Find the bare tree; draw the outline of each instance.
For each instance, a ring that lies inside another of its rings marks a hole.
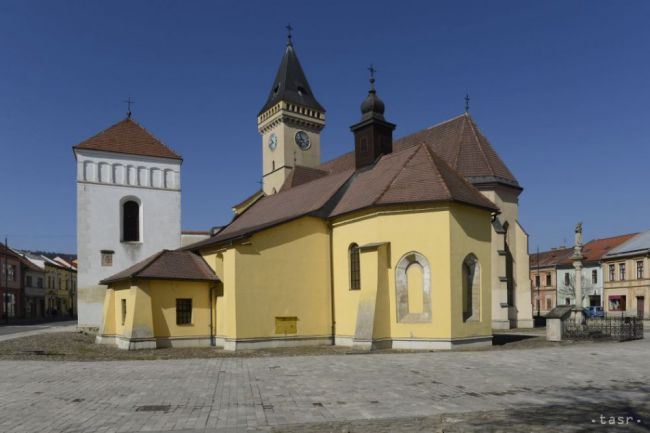
[[[558,293],[564,298],[571,298],[571,300],[575,302],[576,297],[575,288],[575,270],[571,271],[564,275],[569,275],[569,280],[567,285],[566,280],[558,281]],[[591,278],[586,278],[583,272],[582,281],[582,297],[580,305],[584,305],[585,299],[588,299],[590,293],[593,291],[594,287]]]

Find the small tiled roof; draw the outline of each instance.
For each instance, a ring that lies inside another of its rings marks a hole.
[[[115,124],[107,129],[84,141],[73,147],[73,149],[83,149],[104,151],[118,153],[175,159],[180,160],[183,158],[173,151],[135,121],[131,119],[127,118]]]
[[[496,211],[497,207],[477,190],[426,146],[422,144],[402,151],[383,156],[372,169],[359,172],[329,216],[336,216],[373,206],[397,204],[456,201]]]
[[[611,258],[641,254],[650,254],[650,230],[647,230],[632,237],[617,247],[611,250],[602,257],[604,258]]]
[[[328,171],[322,170],[315,168],[308,167],[296,165],[286,179],[280,191],[289,189],[303,184],[320,178],[329,175]]]
[[[102,280],[100,284],[109,284],[133,278],[156,279],[168,279],[201,281],[220,281],[202,257],[188,251],[175,251],[163,250],[159,252],[119,273]]]
[[[606,254],[633,237],[637,235],[637,233],[633,233],[629,234],[626,234],[613,237],[592,240],[583,245],[583,262],[599,262],[603,257]],[[569,256],[562,261],[562,265],[569,265],[573,263]]]
[[[540,269],[542,267],[556,266],[562,263],[566,259],[571,256],[573,252],[573,248],[560,248],[538,253],[530,254],[530,258],[529,263],[531,269],[536,269],[539,265]]]
[[[483,134],[482,134],[469,114],[465,113],[449,120],[414,133],[396,140],[393,144],[393,151],[397,152],[416,145],[425,144],[451,167],[457,171],[473,184],[496,182],[520,188],[517,180],[497,154]],[[334,172],[353,168],[355,163],[354,152],[349,152],[333,160],[323,163],[317,168]]]

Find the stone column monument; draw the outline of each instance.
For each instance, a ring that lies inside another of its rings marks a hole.
[[[575,285],[574,289],[575,295],[575,306],[573,312],[573,318],[576,323],[580,325],[584,324],[585,320],[583,312],[582,299],[582,261],[584,257],[582,253],[583,249],[582,240],[582,224],[581,222],[576,225],[575,232],[575,239],[574,252],[571,258],[573,261],[573,266],[575,270]]]

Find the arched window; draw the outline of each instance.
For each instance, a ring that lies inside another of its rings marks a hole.
[[[122,204],[123,230],[123,242],[138,242],[140,239],[140,204],[133,200],[128,200]]]
[[[477,258],[472,253],[464,259],[462,266],[462,305],[463,309],[462,313],[463,321],[476,321],[480,320],[480,266]]]
[[[360,290],[360,256],[359,247],[355,242],[349,246],[349,266],[350,274],[349,272],[350,282],[350,290]]]
[[[397,312],[397,321],[400,323],[430,323],[432,318],[431,287],[431,269],[428,261],[425,256],[417,252],[413,251],[404,255],[397,263],[395,280],[396,288]]]

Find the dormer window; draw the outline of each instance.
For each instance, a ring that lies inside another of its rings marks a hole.
[[[300,96],[301,95],[308,95],[308,93],[304,87],[302,86],[297,86],[297,90]]]

